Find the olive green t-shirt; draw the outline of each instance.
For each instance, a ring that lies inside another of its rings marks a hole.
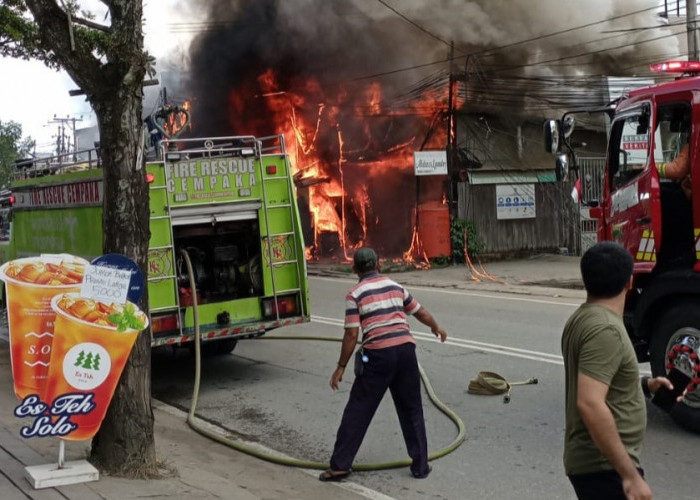
[[[646,425],[646,406],[639,379],[639,370],[633,346],[626,332],[622,319],[607,307],[593,304],[582,304],[566,323],[562,337],[562,347],[566,376],[566,423],[564,457],[564,464],[567,475],[589,473],[612,469],[611,465],[594,443],[577,409],[577,392],[578,374],[582,373],[610,386],[605,402],[612,412],[621,439],[635,465],[640,468],[640,456]]]

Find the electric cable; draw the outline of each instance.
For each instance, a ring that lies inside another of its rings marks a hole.
[[[616,46],[569,56],[563,56],[558,58],[519,65],[505,67],[497,70],[493,70],[493,72],[507,71],[546,64],[566,60],[573,59],[595,55],[614,50],[616,50],[648,43],[672,37],[678,37],[678,33],[672,33],[667,35],[663,35],[646,40],[639,41],[633,44],[625,44]]]
[[[193,267],[188,252],[182,248],[180,252],[184,259],[190,284],[195,335],[195,378],[191,405],[187,418],[188,425],[197,432],[221,444],[260,459],[277,464],[303,468],[324,470],[329,467],[329,463],[310,460],[306,460],[289,457],[264,451],[240,441],[229,439],[211,430],[201,423],[196,415],[196,409],[198,401],[201,375],[201,334],[199,328],[198,303]],[[431,402],[456,425],[458,432],[457,437],[445,448],[429,454],[428,460],[431,461],[446,455],[457,449],[465,439],[465,427],[463,422],[456,413],[438,399],[423,368],[418,365],[422,382]],[[411,465],[411,460],[405,459],[387,462],[358,464],[352,466],[353,471],[381,470],[404,467]],[[295,340],[328,341],[342,342],[342,339],[316,336],[286,336],[284,337],[261,337],[261,339],[278,340]]]
[[[338,83],[373,79],[453,61],[461,58],[465,55],[479,55],[492,56],[492,53],[559,35],[628,17],[658,9],[658,6],[638,10],[585,24],[511,43],[472,52],[467,52],[463,49],[455,48],[459,55],[429,62],[367,75],[360,76],[343,80]],[[170,31],[175,33],[192,26],[192,33],[204,32],[235,25],[238,20],[216,20],[213,21],[170,23]],[[383,1],[377,0],[398,15],[443,43],[448,43],[413,22],[396,11]],[[527,66],[536,65],[540,63],[527,65],[504,69],[504,70],[521,68]],[[611,50],[630,46],[634,44],[628,44],[623,46],[606,49]],[[581,57],[598,52],[593,52],[569,57]],[[601,40],[594,40],[586,43],[597,43]]]
[[[485,49],[479,52],[472,53],[472,55],[478,55],[501,50],[528,43],[541,40],[559,35],[605,23],[642,13],[658,9],[659,6],[652,7],[634,11],[629,13],[611,17],[603,20],[591,22],[586,24],[535,37],[517,42],[512,43],[493,48]]]
[[[430,31],[409,18],[400,12],[395,8],[387,3],[383,0],[375,0],[379,3],[383,5],[405,21],[412,25],[436,40],[450,47],[452,45],[445,40],[439,37]]]

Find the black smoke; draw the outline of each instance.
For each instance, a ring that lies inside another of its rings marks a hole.
[[[233,2],[201,2],[202,8],[207,10],[208,29],[194,38],[190,52],[190,76],[185,93],[193,98],[193,121],[198,135],[246,134],[271,135],[274,131],[269,120],[268,99],[262,96],[265,90],[258,78],[270,69],[277,78],[279,92],[302,93],[309,78],[317,78],[322,88],[310,93],[309,107],[316,106],[329,95],[337,95],[341,87],[351,93],[367,84],[365,77],[409,66],[413,63],[415,37],[406,32],[406,28],[391,20],[378,22],[345,1],[313,0],[282,2],[275,0],[241,0]],[[400,76],[382,78],[385,92],[408,85]],[[231,109],[231,99],[242,100],[246,105]],[[249,130],[254,123],[256,130]]]

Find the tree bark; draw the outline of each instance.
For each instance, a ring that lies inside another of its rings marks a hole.
[[[94,105],[99,123],[104,180],[103,245],[104,253],[119,253],[127,256],[136,262],[145,278],[147,274],[149,231],[149,196],[141,154],[142,92],[140,85],[115,95],[111,102]],[[134,476],[151,476],[156,474],[155,465],[156,460],[153,430],[154,420],[151,403],[151,353],[150,336],[148,328],[139,335],[123,373],[107,414],[93,443],[91,457],[107,471]],[[141,310],[149,310],[145,291],[140,304]]]
[[[142,87],[147,65],[147,54],[143,52],[142,0],[102,0],[109,9],[110,27],[98,30],[77,26],[55,0],[25,0],[39,28],[42,45],[47,48],[85,93],[97,115],[101,145],[100,152],[104,178],[103,252],[124,254],[137,263],[144,276],[144,292],[139,307],[147,312],[147,265],[149,237],[149,198],[142,157]],[[151,400],[150,334],[148,329],[140,334],[133,349],[102,425],[92,444],[91,459],[108,472],[135,477],[149,477],[157,473],[153,427],[154,421]],[[97,47],[106,53],[96,58]]]

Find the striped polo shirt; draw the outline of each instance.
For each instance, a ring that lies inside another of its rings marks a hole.
[[[407,319],[407,315],[416,313],[422,307],[401,285],[381,275],[376,270],[362,276],[359,283],[349,291],[346,297],[345,328],[357,327],[361,328],[364,347],[368,349],[381,349],[405,343],[415,343]]]

